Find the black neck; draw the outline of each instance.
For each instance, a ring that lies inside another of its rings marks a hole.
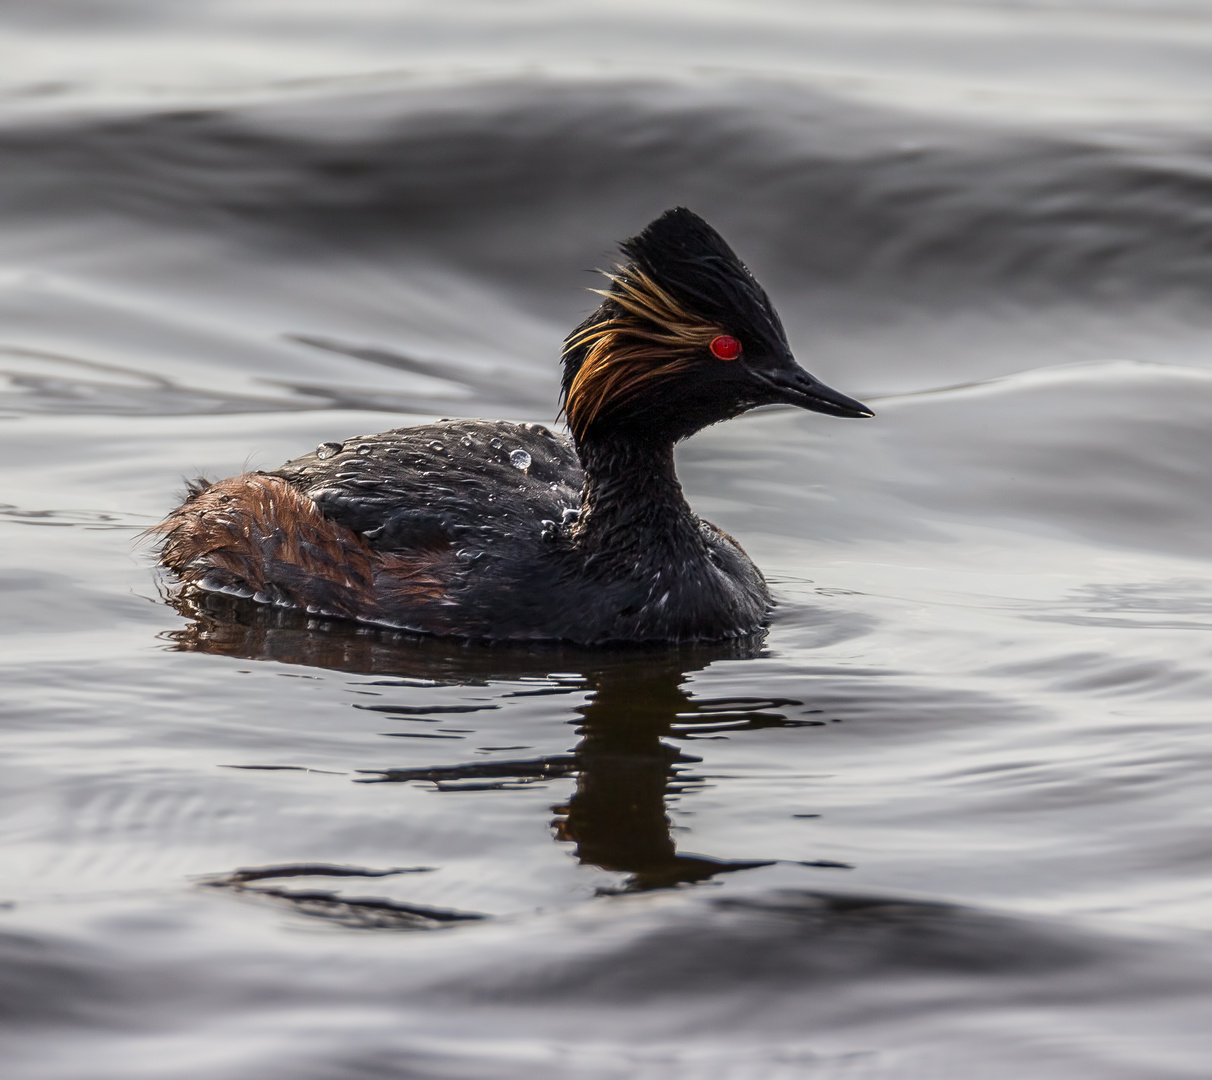
[[[589,552],[632,554],[645,560],[647,554],[659,558],[670,549],[691,551],[701,547],[697,520],[688,506],[675,472],[672,441],[620,435],[582,440],[577,448],[585,471],[581,514],[574,532],[575,545]]]

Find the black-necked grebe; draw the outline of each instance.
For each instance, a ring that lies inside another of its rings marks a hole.
[[[763,289],[715,230],[691,211],[676,207],[620,246],[628,262],[612,275],[602,303],[564,342],[562,397],[571,439],[536,424],[453,419],[328,444],[277,469],[192,485],[190,496],[155,530],[163,539],[161,562],[189,586],[427,634],[486,640],[561,640],[584,644],[725,639],[751,633],[763,626],[772,602],[763,575],[731,537],[692,514],[675,475],[673,445],[707,426],[758,406],[779,402],[841,417],[870,417],[867,407],[824,386],[795,363],[778,316]]]

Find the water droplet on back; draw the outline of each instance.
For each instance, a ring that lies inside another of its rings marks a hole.
[[[532,460],[531,455],[526,451],[522,449],[515,449],[510,454],[510,463],[516,468],[525,471],[530,467]]]
[[[339,453],[343,450],[343,443],[337,442],[323,442],[317,448],[316,453],[317,457],[323,460],[329,459]]]

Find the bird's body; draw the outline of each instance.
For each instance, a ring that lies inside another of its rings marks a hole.
[[[842,415],[870,415],[864,407],[819,384],[795,365],[766,295],[714,231],[688,210],[669,211],[623,249],[633,260],[617,274],[602,306],[568,338],[565,351],[564,406],[573,437],[558,435],[539,425],[477,420],[450,420],[327,444],[277,469],[194,486],[188,499],[156,530],[165,538],[160,560],[190,586],[423,633],[481,640],[561,640],[582,643],[708,640],[740,636],[761,628],[772,603],[762,574],[733,539],[692,513],[674,474],[673,444],[702,427],[768,401],[785,401]],[[723,280],[723,297],[711,293]]]

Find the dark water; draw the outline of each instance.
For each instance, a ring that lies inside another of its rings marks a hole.
[[[1212,415],[1212,5],[917,3],[511,5],[255,3],[9,4],[0,15],[9,59],[0,79],[0,635],[0,1062],[19,1080],[475,1078],[1205,1078],[1212,1072],[1212,728],[1212,481],[1208,452]],[[553,420],[560,338],[594,303],[584,291],[618,239],[677,202],[719,225],[772,293],[806,367],[879,411],[862,425],[779,410],[703,433],[679,452],[693,506],[740,539],[773,581],[780,601],[768,637],[727,647],[605,653],[462,648],[218,601],[179,612],[165,602],[137,533],[169,509],[187,476],[274,465],[323,441],[448,414]]]

